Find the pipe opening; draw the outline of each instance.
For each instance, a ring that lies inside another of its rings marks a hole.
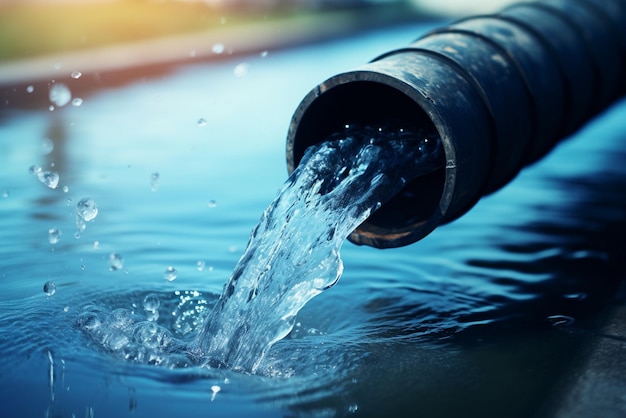
[[[307,147],[323,141],[334,133],[343,131],[346,125],[354,124],[374,127],[391,125],[395,127],[423,132],[430,137],[440,136],[435,126],[422,108],[404,92],[395,87],[373,81],[358,80],[358,74],[352,74],[350,79],[344,83],[328,85],[337,81],[332,79],[321,85],[304,100],[294,116],[289,134],[287,155],[289,172],[293,171],[300,161]],[[367,219],[349,238],[352,242],[382,248],[402,246],[416,241],[429,233],[436,225],[432,218],[440,218],[439,209],[446,179],[445,155],[441,152],[442,163],[441,168],[416,178],[410,182],[395,196]]]

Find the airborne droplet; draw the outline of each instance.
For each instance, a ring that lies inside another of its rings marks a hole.
[[[116,253],[111,253],[109,256],[110,270],[113,271],[119,270],[123,268],[123,259],[121,255]]]
[[[61,234],[61,230],[57,228],[50,228],[48,231],[48,237],[50,244],[55,244],[59,242],[60,240]]]
[[[168,266],[165,271],[163,275],[163,278],[166,280],[171,282],[177,278],[177,271],[174,267],[170,266]]]
[[[89,198],[83,198],[77,203],[76,210],[77,216],[79,216],[82,220],[87,221],[91,221],[97,217],[98,211],[95,201]]]
[[[55,106],[62,107],[69,103],[72,97],[70,89],[63,83],[56,83],[51,86],[49,93],[49,99]]]
[[[52,281],[48,281],[44,284],[43,289],[44,293],[49,297],[55,294],[56,290],[56,284]]]
[[[43,184],[52,189],[54,189],[58,186],[59,180],[59,176],[57,172],[51,171],[38,171],[37,174],[38,180]]]

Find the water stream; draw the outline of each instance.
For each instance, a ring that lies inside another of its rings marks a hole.
[[[296,315],[309,300],[337,282],[343,271],[340,249],[346,237],[374,211],[402,189],[406,183],[443,165],[443,155],[438,137],[418,130],[387,127],[358,127],[346,125],[345,132],[334,134],[325,141],[307,150],[300,164],[285,183],[274,200],[264,212],[222,293],[195,339],[186,343],[173,337],[170,331],[153,323],[158,317],[150,314],[158,311],[159,302],[156,296],[146,296],[143,305],[146,317],[142,318],[124,308],[110,311],[90,305],[78,320],[78,325],[104,348],[130,361],[178,367],[199,363],[214,368],[228,368],[255,374],[270,347],[292,331]]]
[[[200,355],[211,362],[249,371],[256,371],[267,350],[292,330],[296,314],[312,298],[337,282],[343,271],[340,249],[346,237],[374,211],[400,190],[406,182],[440,165],[442,156],[437,138],[420,133],[402,130],[350,128],[343,134],[308,149],[300,165],[292,174],[274,200],[265,211],[259,223],[252,233],[248,245],[199,337],[198,343]]]

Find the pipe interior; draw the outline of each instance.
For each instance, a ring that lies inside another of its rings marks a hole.
[[[421,107],[405,93],[391,86],[371,81],[352,81],[347,83],[333,86],[316,97],[303,109],[295,135],[293,152],[294,166],[297,166],[307,147],[323,140],[333,133],[342,131],[346,124],[364,124],[375,127],[390,124],[407,129],[422,129],[431,135],[438,135],[436,127]],[[443,167],[431,173],[417,178],[407,184],[403,190],[372,215],[356,232],[375,238],[382,238],[415,229],[428,220],[438,208],[445,182],[445,168]]]

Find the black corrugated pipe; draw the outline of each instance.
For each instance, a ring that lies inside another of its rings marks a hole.
[[[521,169],[542,157],[560,140],[576,130],[626,92],[626,0],[545,0],[514,5],[497,14],[468,18],[428,33],[407,47],[389,52],[354,70],[336,75],[315,87],[303,100],[297,109],[290,124],[287,141],[287,165],[290,173],[298,165],[307,147],[323,140],[349,123],[377,125],[392,119],[404,121],[440,137],[446,158],[446,167],[414,180],[352,233],[349,238],[352,242],[380,248],[400,247],[418,241],[441,224],[452,221],[466,212],[483,196],[507,184]]]

